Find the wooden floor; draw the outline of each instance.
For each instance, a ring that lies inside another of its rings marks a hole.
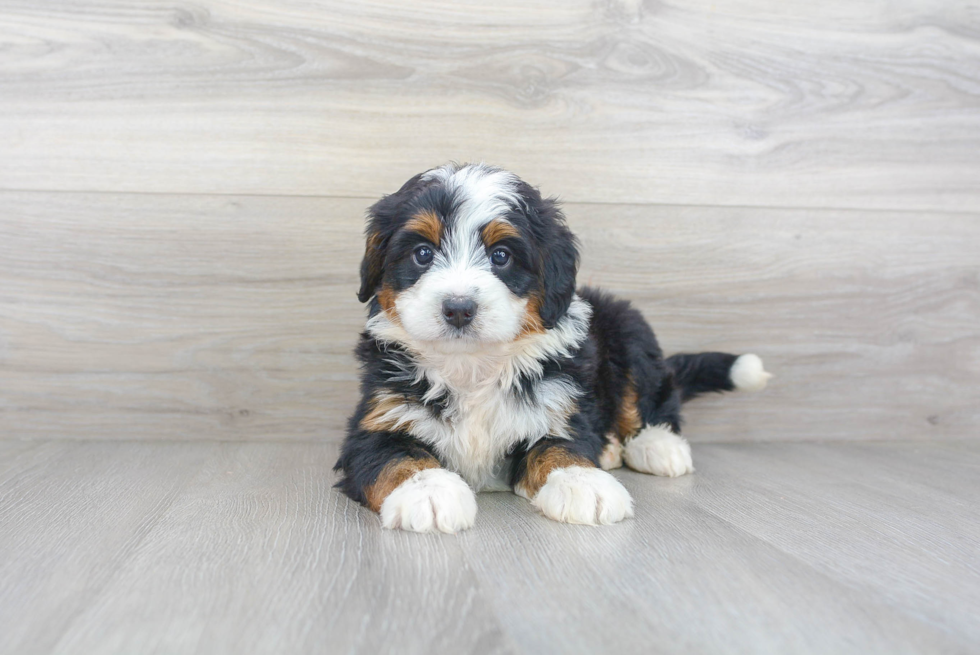
[[[611,527],[559,525],[534,513],[526,501],[509,493],[481,494],[476,528],[454,537],[382,531],[376,516],[331,489],[335,444],[313,443],[7,441],[0,443],[0,648],[3,654],[202,653],[584,653],[975,653],[980,640],[980,515],[976,500],[980,444],[973,442],[829,444],[723,444],[695,446],[696,474],[674,480],[616,472],[637,501],[636,518]]]

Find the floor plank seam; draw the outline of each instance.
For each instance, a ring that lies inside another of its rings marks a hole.
[[[906,207],[887,207],[762,204],[758,205],[736,204],[718,204],[678,202],[620,202],[589,200],[563,200],[559,190],[554,191],[562,207],[590,206],[668,208],[727,209],[738,210],[807,211],[835,213],[846,212],[862,212],[892,215],[897,214],[916,215],[926,213],[954,216],[977,216],[980,212],[966,209],[959,210],[939,207],[926,207],[910,209]],[[129,190],[30,188],[12,188],[0,187],[0,194],[18,194],[101,195],[137,196],[207,197],[221,198],[226,197],[285,199],[342,200],[363,200],[366,207],[383,195],[332,195],[289,193],[219,192],[172,191],[135,191]]]

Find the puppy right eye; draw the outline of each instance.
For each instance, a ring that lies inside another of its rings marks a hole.
[[[434,254],[431,248],[427,246],[420,246],[414,250],[414,261],[420,266],[426,266],[432,261]]]

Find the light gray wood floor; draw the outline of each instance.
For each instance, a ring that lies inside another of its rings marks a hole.
[[[382,531],[376,516],[332,490],[333,443],[0,441],[0,653],[209,653],[595,653],[741,652],[750,653],[975,653],[980,641],[980,514],[976,502],[980,455],[978,442],[827,444],[701,444],[694,447],[697,472],[681,479],[662,479],[624,471],[616,473],[638,501],[635,519],[602,528],[558,524],[533,513],[527,502],[508,493],[482,494],[476,528],[454,537]]]

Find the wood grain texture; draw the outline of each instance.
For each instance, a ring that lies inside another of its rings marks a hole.
[[[342,427],[357,398],[357,373],[351,352],[365,316],[356,295],[364,200],[342,199],[0,192],[0,432],[7,437],[126,439],[319,439]],[[585,251],[580,279],[632,299],[652,323],[666,352],[718,349],[761,354],[776,377],[764,393],[701,398],[686,407],[686,434],[695,441],[976,438],[980,414],[980,259],[980,223],[975,215],[571,204],[566,210]]]
[[[533,652],[711,653],[860,652],[967,652],[971,628],[962,623],[944,630],[922,621],[907,622],[907,616],[918,616],[918,607],[904,614],[890,605],[888,589],[855,590],[847,581],[814,569],[808,560],[792,555],[692,501],[701,478],[661,479],[623,470],[616,473],[636,500],[636,517],[609,530],[585,528],[579,531],[527,512],[529,507],[504,494],[481,500],[479,520],[491,528],[464,535],[474,552],[474,565],[484,589],[501,600],[495,608],[512,631],[512,640]],[[780,536],[792,544],[807,538],[808,517],[795,515],[799,524]],[[725,492],[739,496],[738,469],[726,470]],[[847,543],[846,527],[833,523],[825,532],[835,535],[838,548]],[[534,547],[515,552],[508,544],[524,544],[534,539]],[[971,592],[958,586],[954,597],[971,596]],[[918,586],[918,569],[906,581]],[[942,589],[954,584],[955,578],[947,578]],[[702,450],[694,448],[696,465]],[[832,544],[826,557],[838,553]],[[780,448],[770,443],[761,448]]]
[[[216,452],[216,443],[194,443],[178,449],[166,444],[143,444],[136,448],[126,444],[38,443],[34,448],[12,454],[6,445],[0,452],[0,606],[0,653],[49,653],[65,630],[76,621],[85,608],[110,586],[120,566],[135,554],[167,508],[200,467],[201,461]]]
[[[455,541],[429,537],[421,551],[412,535],[382,531],[331,487],[335,448],[303,444],[145,444],[141,443],[44,443],[48,461],[22,455],[15,470],[0,480],[3,565],[0,571],[0,653],[137,653],[504,652],[504,638],[479,594]]]
[[[786,211],[747,209],[670,208],[589,206],[582,214],[569,210],[585,251],[581,282],[593,283],[632,299],[652,323],[666,352],[713,350],[759,353],[776,377],[762,394],[713,396],[685,406],[686,433],[694,439],[726,440],[839,439],[878,439],[940,437],[976,438],[980,416],[980,338],[975,327],[980,316],[980,237],[975,216],[947,216],[894,212]]]
[[[902,446],[858,447],[847,445],[832,448],[821,444],[785,444],[775,450],[746,444],[744,448],[718,445],[705,451],[698,461],[701,475],[694,480],[698,505],[857,590],[872,590],[891,606],[912,612],[934,626],[963,635],[974,648],[980,638],[975,609],[980,606],[980,513],[963,489],[980,487],[976,471],[940,458],[933,462],[929,446],[919,446],[916,459],[919,474],[908,476],[892,463],[893,453],[910,454]],[[929,477],[960,478],[958,489],[932,489]],[[976,456],[976,448],[962,446],[959,450]],[[731,493],[732,485],[739,485],[739,494]],[[772,502],[773,494],[779,494],[779,503]],[[935,593],[948,588],[950,593]]]
[[[454,537],[383,531],[376,516],[331,489],[336,445],[310,443],[60,442],[0,445],[0,653],[213,653],[537,653],[711,653],[966,653],[975,650],[980,526],[974,506],[978,442],[943,443],[695,445],[696,474],[677,479],[662,479],[626,471],[616,473],[637,500],[636,518],[601,528],[557,524],[534,513],[527,501],[508,493],[480,494],[476,528]],[[910,480],[893,462],[915,457],[920,450],[918,474]],[[962,464],[928,456],[957,453]],[[929,486],[941,477],[944,489]]]
[[[108,0],[84,3],[10,0],[0,10],[0,188],[156,192],[295,194],[376,197],[419,170],[451,160],[486,160],[512,169],[551,192],[576,201],[780,206],[971,210],[980,207],[980,5],[975,0],[866,3],[832,0],[790,10],[776,2],[643,2],[639,0],[498,2],[286,0],[200,1],[181,4]]]
[[[167,437],[184,439],[318,437],[327,426],[341,425],[349,408],[355,374],[351,350],[364,318],[355,296],[360,255],[362,202],[213,197],[13,195],[0,222],[0,267],[2,280],[0,322],[0,404],[5,435],[111,438]],[[45,407],[55,398],[59,408],[53,414]]]

